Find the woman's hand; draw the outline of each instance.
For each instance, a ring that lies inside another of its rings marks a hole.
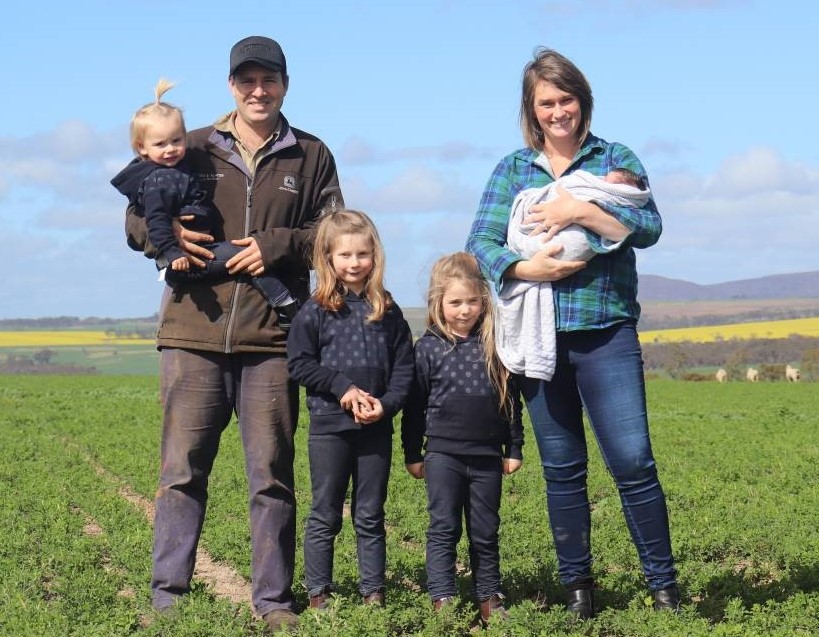
[[[554,257],[564,249],[562,245],[554,243],[546,246],[535,254],[529,259],[516,262],[509,267],[504,274],[504,278],[511,278],[529,281],[557,281],[578,272],[586,266],[586,262],[580,261],[563,261]]]
[[[556,187],[557,197],[551,201],[532,205],[523,220],[523,224],[540,224],[529,235],[535,235],[545,232],[543,238],[544,242],[548,241],[561,230],[572,224],[577,224],[611,241],[618,242],[626,238],[631,233],[630,229],[619,221],[613,216],[594,203],[577,199],[571,196],[568,191],[560,187]]]
[[[214,238],[208,234],[192,231],[185,228],[181,222],[193,220],[193,215],[186,215],[172,219],[172,226],[174,234],[181,249],[188,253],[191,265],[202,268],[205,267],[205,260],[212,260],[214,257],[213,253],[202,246],[198,245],[199,242],[213,242]]]
[[[233,245],[245,247],[244,249],[227,261],[226,266],[230,274],[234,274],[245,272],[253,276],[259,276],[265,272],[261,251],[255,238],[251,237],[230,241]]]
[[[551,201],[532,205],[529,209],[527,214],[522,221],[524,225],[539,224],[529,235],[535,235],[546,232],[543,241],[548,241],[558,232],[573,223],[577,222],[579,204],[585,203],[572,197],[564,188],[556,186],[557,197]]]

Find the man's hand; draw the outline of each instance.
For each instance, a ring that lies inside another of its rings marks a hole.
[[[522,464],[522,460],[518,459],[508,458],[503,458],[503,472],[506,476],[515,472],[520,468]]]
[[[193,215],[185,215],[178,218],[174,218],[172,222],[173,231],[181,248],[189,254],[191,264],[201,268],[205,267],[205,260],[210,260],[214,258],[213,253],[202,246],[198,245],[198,242],[214,242],[213,236],[208,234],[192,231],[185,228],[181,222],[193,220]]]
[[[255,238],[251,237],[230,241],[233,245],[245,247],[244,249],[226,262],[226,266],[230,274],[235,274],[245,272],[253,276],[259,276],[263,274],[265,270],[260,249]]]
[[[410,475],[417,479],[422,479],[425,477],[424,470],[424,466],[423,462],[414,463],[406,464],[405,467]]]

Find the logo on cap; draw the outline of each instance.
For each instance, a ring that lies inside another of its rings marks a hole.
[[[266,55],[270,55],[270,47],[264,44],[258,43],[251,43],[246,45],[242,49],[242,53],[246,55],[257,52],[262,52]]]

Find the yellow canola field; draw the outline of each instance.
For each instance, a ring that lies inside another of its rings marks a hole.
[[[153,344],[155,339],[125,338],[111,336],[102,331],[85,331],[65,330],[63,331],[0,331],[0,347],[46,347],[69,346],[120,345],[134,345]]]
[[[646,331],[640,333],[641,343],[666,343],[686,341],[695,342],[710,342],[719,340],[744,339],[771,339],[786,338],[794,334],[812,337],[819,337],[819,316],[799,319],[730,324]],[[24,331],[0,331],[0,347],[23,347],[34,348],[68,346],[154,345],[154,339],[116,337],[108,335],[103,331],[82,331],[70,330],[48,331]]]
[[[819,337],[819,317],[773,321],[742,323],[648,331],[640,333],[640,339],[643,344],[656,343],[668,343],[685,341],[696,342],[709,342],[736,339],[742,340],[755,339],[783,339],[795,334],[810,337]]]

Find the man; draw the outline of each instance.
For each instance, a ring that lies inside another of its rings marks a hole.
[[[298,389],[286,373],[286,335],[277,323],[277,317],[260,293],[247,284],[246,277],[273,271],[287,286],[294,297],[302,301],[309,295],[308,256],[313,239],[314,227],[323,212],[343,206],[335,162],[328,148],[316,137],[291,127],[280,111],[288,86],[286,59],[277,41],[254,35],[235,44],[231,50],[228,84],[237,108],[213,125],[189,132],[187,155],[197,179],[206,185],[218,215],[215,238],[176,227],[180,244],[195,260],[213,257],[194,241],[231,240],[244,248],[226,264],[232,277],[217,281],[196,281],[174,290],[167,288],[162,303],[157,341],[160,352],[161,394],[164,408],[160,483],[156,498],[152,585],[153,606],[159,610],[167,609],[188,591],[207,500],[207,483],[222,433],[234,412],[238,417],[249,485],[253,605],[272,630],[297,625],[292,588],[295,554],[295,500],[293,484],[293,437],[298,415]],[[140,211],[130,207],[125,218],[129,246],[153,256]]]

